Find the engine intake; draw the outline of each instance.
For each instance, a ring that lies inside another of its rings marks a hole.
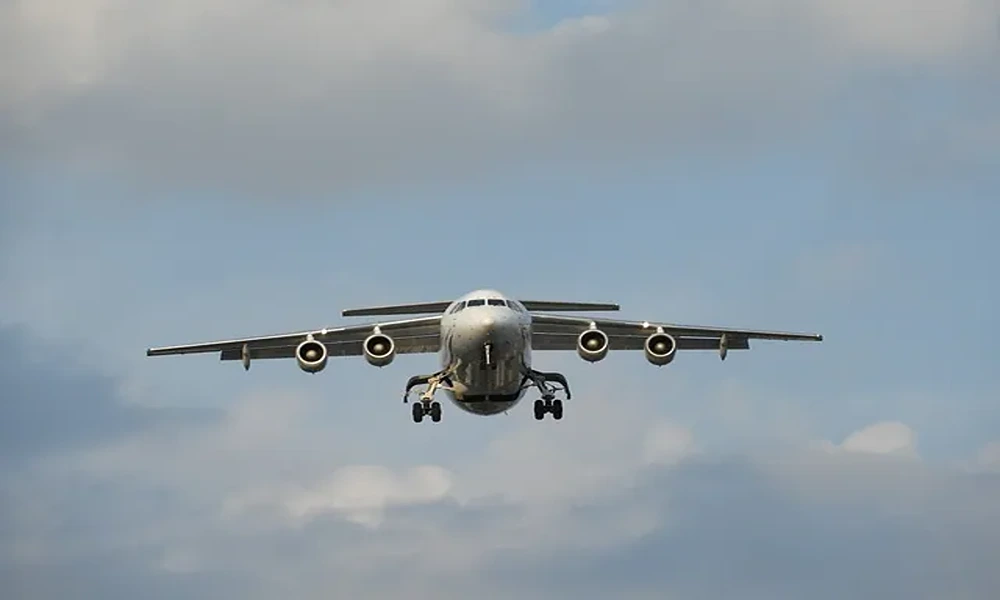
[[[609,339],[606,333],[597,329],[590,329],[581,333],[578,338],[577,345],[577,350],[580,357],[589,362],[596,362],[601,360],[606,357],[609,349]]]
[[[644,345],[644,352],[647,359],[650,363],[659,366],[663,366],[669,364],[675,358],[677,346],[675,338],[667,333],[658,332],[649,336]]]
[[[366,360],[373,366],[383,367],[388,365],[394,360],[396,353],[396,348],[393,339],[385,334],[375,333],[366,338],[363,343],[363,349]]]
[[[310,339],[300,343],[296,348],[295,355],[298,366],[304,371],[310,373],[316,373],[321,371],[326,367],[328,359],[328,352],[325,345],[315,340]]]

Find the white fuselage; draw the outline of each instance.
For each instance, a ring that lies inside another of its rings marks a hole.
[[[452,387],[446,390],[453,403],[467,412],[482,415],[492,415],[508,410],[518,403],[524,394],[522,384],[526,373],[531,366],[531,316],[520,303],[492,290],[479,290],[465,295],[450,305],[441,318],[441,348],[440,353],[442,368],[452,368]]]

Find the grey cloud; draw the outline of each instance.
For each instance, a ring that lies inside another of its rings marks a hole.
[[[858,470],[870,469],[893,482],[882,490],[843,494],[835,489],[826,497],[806,500],[773,472],[775,467],[742,460],[691,460],[676,469],[649,474],[633,501],[659,504],[668,524],[632,543],[599,552],[575,551],[537,565],[526,561],[502,565],[497,580],[513,580],[556,597],[646,597],[656,593],[679,598],[840,598],[844,597],[993,598],[1000,590],[1000,577],[990,563],[1000,549],[1000,528],[995,525],[999,510],[984,505],[1000,498],[1000,478],[929,471],[925,466],[911,471],[893,462],[857,463],[847,470],[820,457],[805,462],[822,477],[832,478],[831,487],[856,488]],[[579,520],[598,519],[612,510],[629,510],[631,501],[602,509],[580,513]],[[985,510],[966,513],[968,500],[979,497]],[[888,508],[884,504],[887,495],[900,502]]]
[[[624,597],[731,598],[935,597],[993,598],[1000,583],[989,559],[1000,551],[1000,475],[938,468],[870,444],[867,452],[850,451],[858,444],[831,444],[742,458],[701,452],[674,459],[669,467],[642,465],[642,439],[647,427],[630,417],[579,419],[574,429],[538,436],[517,431],[504,443],[438,459],[455,480],[478,480],[475,493],[420,496],[427,482],[386,469],[402,501],[386,505],[378,522],[353,522],[345,504],[365,503],[366,491],[352,486],[331,434],[304,428],[314,418],[305,404],[291,409],[286,398],[233,407],[228,417],[205,426],[188,424],[138,432],[95,453],[73,454],[2,484],[0,567],[22,599],[59,598],[58,581],[72,582],[78,597],[115,597],[121,585],[158,595],[322,598],[332,593],[382,597],[589,598]],[[287,501],[339,475],[344,486],[327,493],[326,508],[302,518],[290,513]],[[508,488],[533,484],[515,473],[518,468],[548,472],[546,490],[534,494]],[[603,471],[603,486],[580,476]],[[259,491],[258,502],[231,503]],[[886,427],[871,427],[858,434],[870,437]],[[586,453],[588,439],[604,450]]]
[[[175,409],[157,409],[124,404],[118,396],[115,379],[77,365],[72,351],[34,340],[22,328],[0,327],[0,455],[7,464],[42,454],[84,447],[150,427],[183,421],[195,414],[204,418],[208,413]]]
[[[96,555],[53,567],[34,565],[0,566],[0,585],[0,589],[7,597],[31,599],[52,598],[76,598],[80,600],[100,600],[134,598],[147,598],[151,600],[164,600],[180,598],[205,599],[236,596],[246,598],[253,597],[253,583],[235,574],[173,573],[148,569],[140,551],[138,555],[121,553],[109,556]]]
[[[193,523],[179,523],[172,533],[146,539],[134,537],[138,522],[126,522],[122,544],[95,557],[83,556],[30,566],[12,572],[21,597],[28,599],[57,597],[52,582],[72,580],[78,597],[115,597],[115,585],[147,586],[151,594],[180,593],[196,598],[218,595],[263,598],[289,593],[304,598],[326,598],[331,590],[374,597],[396,597],[404,593],[441,597],[604,598],[608,597],[745,598],[937,597],[994,598],[1000,589],[1000,580],[990,559],[1000,552],[1000,478],[933,470],[918,464],[807,455],[798,457],[797,467],[808,467],[829,481],[833,491],[821,498],[802,496],[795,468],[787,463],[710,457],[689,460],[674,468],[644,471],[637,488],[619,491],[613,501],[587,501],[551,507],[556,515],[531,535],[558,538],[644,508],[661,516],[661,524],[644,535],[610,547],[566,546],[555,552],[524,551],[505,534],[523,520],[528,507],[512,505],[464,505],[449,501],[419,507],[390,509],[384,525],[376,529],[355,526],[327,514],[300,526],[254,527],[249,520],[224,523],[203,512]],[[107,515],[129,483],[120,482],[94,513]],[[871,490],[860,486],[858,474],[867,470],[890,483]],[[169,504],[158,508],[168,518],[185,507]],[[979,510],[968,513],[970,499],[978,499]]]
[[[883,3],[799,2],[648,3],[622,12],[564,23],[551,30],[525,36],[506,31],[498,18],[520,4],[409,2],[406,10],[383,2],[299,3],[258,2],[250,6],[225,0],[171,3],[169,10],[130,0],[92,0],[48,12],[5,9],[6,56],[29,57],[10,66],[0,124],[6,161],[100,169],[163,185],[279,193],[287,198],[305,192],[344,193],[356,185],[399,184],[427,177],[467,177],[548,157],[563,160],[605,160],[675,152],[746,156],[767,145],[813,136],[847,110],[868,110],[844,100],[856,78],[920,66],[932,74],[965,73],[951,82],[963,88],[989,78],[990,64],[982,61],[994,37],[982,18],[993,9],[988,1],[921,0],[920,11],[904,0]],[[886,133],[903,143],[891,126],[911,127],[909,121],[890,112]],[[892,107],[910,104],[905,89],[889,94]],[[974,164],[986,154],[981,149],[957,160]]]

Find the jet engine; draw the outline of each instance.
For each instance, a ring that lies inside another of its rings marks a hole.
[[[313,339],[309,339],[302,342],[296,347],[295,356],[298,366],[304,371],[310,373],[317,373],[321,371],[326,367],[328,359],[328,352],[325,345]]]
[[[672,362],[676,354],[677,344],[675,338],[667,333],[658,332],[649,336],[645,342],[644,347],[645,358],[651,363],[658,366],[663,366]]]
[[[394,360],[396,353],[396,348],[393,339],[385,334],[375,333],[366,338],[363,343],[363,349],[366,360],[373,366],[382,367],[389,365]]]
[[[577,350],[580,357],[589,362],[596,362],[601,360],[606,357],[609,349],[609,338],[603,331],[596,329],[589,329],[580,334],[577,341]]]

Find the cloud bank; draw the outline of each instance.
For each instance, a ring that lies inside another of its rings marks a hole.
[[[77,346],[53,349],[24,331],[0,330],[0,596],[22,598],[330,597],[555,598],[831,598],[835,597],[996,598],[1000,593],[995,557],[1000,555],[1000,451],[995,440],[961,465],[940,465],[925,456],[929,431],[894,414],[900,407],[866,389],[837,407],[851,427],[828,439],[808,439],[807,414],[830,416],[831,395],[782,402],[735,381],[717,403],[689,388],[688,423],[663,418],[662,399],[609,383],[587,391],[591,399],[629,398],[634,410],[575,410],[562,422],[446,420],[442,428],[350,430],[358,421],[329,407],[329,388],[257,390],[237,398],[169,398],[181,384],[155,392],[164,405],[218,401],[219,411],[183,411],[146,407],[130,361],[122,378],[75,363],[74,357],[101,363],[101,345],[133,346],[161,335],[240,326],[287,298],[286,287],[309,285],[321,297],[343,294],[369,263],[317,285],[310,267],[286,271],[292,252],[264,264],[283,279],[229,272],[220,285],[217,258],[269,226],[227,228],[229,214],[185,230],[186,211],[147,230],[131,224],[161,217],[108,218],[99,241],[77,212],[51,209],[45,188],[24,184],[0,201],[0,232],[20,320]],[[139,185],[136,203],[191,189],[284,199],[303,193],[327,198],[365,187],[512,172],[518,168],[708,156],[710,162],[778,156],[808,137],[819,161],[842,152],[850,176],[895,177],[917,187],[940,174],[965,182],[996,175],[998,151],[995,7],[989,2],[942,0],[657,2],[570,19],[536,31],[517,26],[531,5],[512,1],[250,1],[41,0],[0,4],[0,166],[62,185],[75,169]],[[847,241],[797,262],[804,284],[830,296],[859,293],[890,270],[891,248]],[[819,377],[865,377],[850,346],[841,341],[842,357]],[[988,408],[942,428],[946,437],[990,428]],[[727,297],[755,259],[749,255],[720,280],[718,297]],[[928,306],[886,297],[900,323]],[[902,374],[928,358],[916,341],[906,347],[918,360],[895,368]],[[644,303],[677,305],[675,291],[658,297],[647,288]],[[180,230],[191,243],[186,252],[165,252]],[[940,421],[938,404],[926,401],[922,425]],[[249,295],[257,306],[210,317]],[[184,367],[184,378],[218,368],[208,362]],[[735,437],[738,454],[720,452],[714,442]],[[779,437],[780,448],[764,452],[751,441]],[[783,363],[761,369],[761,378],[786,376]],[[309,253],[326,261],[320,228]],[[218,310],[207,311],[204,287],[216,290]],[[830,223],[821,209],[805,229]],[[184,273],[166,285],[158,270]],[[943,235],[937,221],[920,239]],[[297,226],[279,235],[293,247]],[[929,280],[923,254],[914,272]],[[714,204],[694,221],[713,219]],[[399,412],[367,403],[365,411]],[[899,223],[894,213],[874,226]]]
[[[616,11],[563,20],[547,30],[519,31],[514,25],[532,6],[515,0],[454,2],[436,0],[303,2],[209,0],[152,6],[139,0],[43,1],[0,5],[2,64],[0,123],[3,157],[18,164],[93,170],[174,189],[218,188],[243,192],[334,194],[361,185],[413,183],[426,177],[455,179],[531,165],[539,159],[619,161],[652,156],[750,156],[761,148],[833,128],[846,112],[860,111],[900,145],[942,142],[972,131],[961,106],[945,124],[924,123],[922,139],[903,139],[915,115],[897,108],[908,92],[902,87],[886,98],[893,106],[851,104],[852,84],[888,74],[917,70],[963,88],[960,102],[976,102],[995,73],[995,7],[986,0],[892,0],[888,2],[760,0],[709,3],[650,2]],[[986,155],[980,149],[970,156],[951,158],[969,163]],[[995,149],[998,141],[992,133],[978,142]]]
[[[84,598],[245,596],[258,599],[291,593],[306,599],[364,592],[369,598],[435,594],[440,597],[620,597],[777,598],[875,596],[990,598],[1000,587],[991,559],[1000,549],[1000,478],[983,468],[949,469],[928,465],[914,456],[915,433],[902,423],[873,424],[839,442],[738,458],[703,450],[693,429],[666,422],[643,422],[641,413],[573,413],[571,427],[523,426],[466,455],[425,453],[394,467],[352,462],[337,439],[335,423],[317,423],[317,400],[291,395],[261,395],[230,408],[221,417],[182,420],[158,417],[122,428],[119,416],[134,410],[115,401],[113,386],[80,386],[88,377],[55,370],[43,378],[30,369],[22,339],[3,331],[3,361],[32,382],[30,399],[50,408],[47,418],[36,419],[35,431],[61,426],[67,410],[96,410],[86,442],[68,449],[55,435],[40,436],[48,452],[12,452],[0,490],[0,576],[6,594],[25,599]],[[21,387],[0,405],[5,424],[28,402]],[[82,392],[65,394],[71,384]]]

